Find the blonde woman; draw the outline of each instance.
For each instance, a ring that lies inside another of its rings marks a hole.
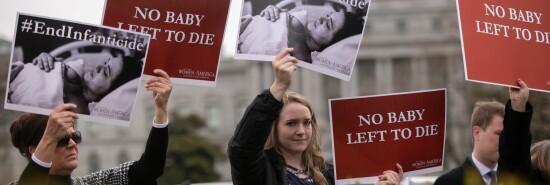
[[[271,87],[258,95],[248,107],[236,129],[234,135],[229,142],[228,154],[230,160],[233,183],[237,185],[334,185],[335,182],[332,165],[325,163],[320,145],[321,141],[319,129],[312,106],[306,98],[299,94],[287,91],[291,83],[291,77],[296,68],[297,59],[288,55],[294,49],[288,48],[280,52],[272,63],[275,75],[275,80]],[[380,176],[377,184],[398,184],[402,177],[402,167],[398,165],[399,173],[392,171],[386,171]]]

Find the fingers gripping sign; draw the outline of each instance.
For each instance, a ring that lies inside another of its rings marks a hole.
[[[151,78],[146,81],[145,87],[147,91],[153,91],[153,97],[156,107],[155,119],[154,122],[160,124],[166,122],[168,118],[167,111],[167,107],[168,101],[171,91],[173,87],[169,76],[166,72],[160,69],[156,69],[153,71],[157,76]]]
[[[50,114],[49,118],[44,135],[44,136],[48,137],[53,137],[57,141],[61,140],[66,134],[70,134],[69,131],[73,127],[74,123],[78,118],[77,114],[71,111],[77,107],[75,104],[63,104],[56,107]]]
[[[70,134],[74,131],[73,127],[74,123],[78,118],[78,115],[71,111],[77,107],[75,104],[63,104],[58,106],[50,113],[46,127],[43,136],[38,144],[35,148],[29,148],[30,152],[38,159],[46,163],[51,163],[54,151],[56,147],[58,142],[66,136],[64,135]]]
[[[275,75],[275,82],[281,83],[286,86],[290,86],[291,81],[291,77],[294,70],[296,70],[296,66],[295,65],[298,61],[296,58],[289,55],[293,50],[292,48],[287,48],[280,52],[272,63],[273,68]]]
[[[171,92],[173,86],[172,85],[169,75],[164,71],[159,69],[155,69],[153,72],[158,75],[147,80],[146,83],[145,88],[149,91],[153,91],[153,97],[157,108],[166,108],[167,106],[167,102]]]
[[[161,124],[168,121],[168,99],[172,90],[172,81],[170,81],[170,76],[164,71],[160,69],[156,69],[152,71],[158,76],[151,78],[146,81],[145,88],[148,91],[153,91],[153,98],[155,102],[156,108],[155,118],[154,120],[155,124]]]
[[[517,82],[520,88],[516,88],[510,87],[509,90],[509,94],[511,102],[512,109],[516,111],[523,112],[525,112],[526,105],[529,97],[529,89],[526,83],[520,79],[518,79]]]
[[[378,185],[398,185],[401,181],[403,177],[403,169],[401,165],[400,164],[396,164],[397,170],[399,172],[397,172],[390,170],[384,171],[383,174],[378,176],[378,182],[375,184]]]
[[[286,48],[279,53],[272,62],[272,65],[275,76],[275,80],[271,86],[270,91],[276,99],[281,100],[283,95],[290,86],[292,77],[292,73],[296,70],[296,64],[298,63],[298,59],[289,55],[293,50],[293,48]]]

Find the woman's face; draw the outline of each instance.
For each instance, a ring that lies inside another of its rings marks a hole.
[[[99,97],[106,94],[110,88],[115,79],[122,73],[123,61],[121,57],[112,58],[108,59],[105,63],[98,65],[94,70],[88,71],[84,74],[83,79],[84,84],[87,88],[89,92],[95,97]]]
[[[280,148],[283,153],[296,154],[300,154],[305,151],[309,144],[311,140],[312,130],[312,117],[309,109],[305,106],[301,104],[293,102],[285,105],[281,111],[277,125],[277,138]]]
[[[77,143],[72,139],[71,138],[66,146],[58,146],[55,148],[54,153],[52,157],[52,166],[49,172],[58,175],[70,175],[74,169],[76,169],[78,165],[78,153],[79,151]],[[74,132],[73,128],[70,128],[70,133]]]
[[[342,12],[331,12],[325,17],[321,17],[316,21],[308,23],[307,28],[312,40],[316,44],[320,47],[325,46],[331,43],[335,36],[339,31],[343,29],[345,20],[345,14]]]

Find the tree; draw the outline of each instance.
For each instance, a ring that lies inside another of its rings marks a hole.
[[[219,176],[214,170],[214,163],[218,160],[225,160],[225,156],[218,145],[214,144],[206,138],[198,134],[198,131],[206,125],[205,121],[196,115],[193,114],[184,116],[174,113],[171,114],[170,122],[169,135],[170,139],[168,147],[167,158],[165,169],[163,176],[158,179],[159,184],[178,184],[185,182],[189,183],[204,182],[209,182],[219,180]]]

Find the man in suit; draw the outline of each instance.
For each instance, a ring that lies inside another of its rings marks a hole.
[[[497,170],[500,156],[499,151],[499,144],[501,147],[502,156],[500,164],[503,164],[504,171],[498,175],[505,184],[521,184],[513,173],[523,172],[522,176],[530,172],[529,166],[530,162],[529,147],[532,139],[524,140],[522,134],[512,134],[510,129],[503,130],[505,124],[510,126],[512,123],[521,127],[527,127],[522,129],[516,127],[515,130],[525,130],[524,134],[528,134],[533,108],[528,101],[529,95],[529,90],[526,84],[522,80],[518,79],[518,84],[521,89],[510,88],[509,92],[510,96],[510,100],[506,103],[506,107],[502,104],[495,101],[487,102],[477,102],[472,115],[471,127],[474,145],[474,150],[470,156],[468,156],[462,165],[441,176],[435,181],[434,185],[496,185],[498,181],[497,174]],[[504,143],[499,143],[499,141],[501,134],[506,135]],[[522,159],[521,164],[514,164],[518,159]],[[526,145],[522,147],[514,147],[518,145]]]
[[[472,155],[468,156],[462,165],[441,176],[435,181],[434,185],[492,185],[496,184],[496,177],[497,165],[499,157],[499,136],[503,129],[504,112],[505,108],[503,104],[495,101],[478,101],[476,104],[471,117],[471,124],[472,138],[474,145]]]

